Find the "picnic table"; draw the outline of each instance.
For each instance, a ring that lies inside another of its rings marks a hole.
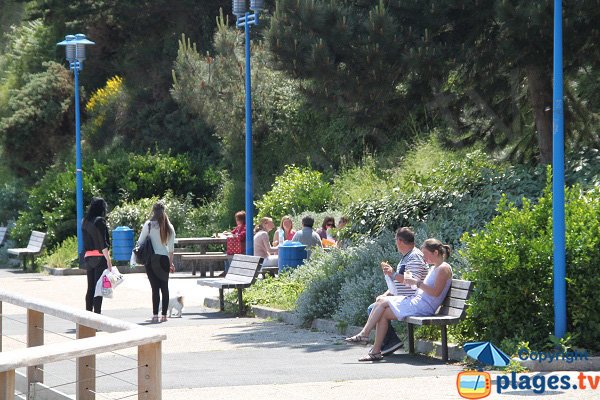
[[[230,258],[224,251],[220,252],[208,252],[208,245],[219,245],[224,248],[226,245],[226,237],[190,237],[188,238],[175,238],[175,244],[176,248],[174,256],[176,264],[180,265],[184,261],[193,261],[192,268],[192,275],[196,275],[196,270],[198,266],[198,260],[200,263],[201,277],[206,277],[206,264],[202,263],[204,261],[211,262],[220,261],[224,261]],[[199,249],[196,251],[190,251],[185,248],[196,245]],[[211,265],[210,270],[211,277],[214,276],[214,269]]]

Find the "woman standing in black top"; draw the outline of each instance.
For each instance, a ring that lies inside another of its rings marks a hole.
[[[107,225],[105,220],[107,205],[104,199],[98,197],[94,197],[91,202],[84,219],[82,223],[82,233],[85,253],[84,257],[84,267],[87,271],[87,277],[86,310],[100,314],[103,297],[101,296],[94,297],[96,284],[105,269],[112,270],[112,265],[109,251],[110,241]]]

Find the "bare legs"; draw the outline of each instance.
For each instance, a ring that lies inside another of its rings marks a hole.
[[[397,319],[395,315],[389,307],[389,303],[387,299],[384,300],[378,301],[370,314],[367,322],[359,334],[355,336],[355,338],[364,340],[366,342],[372,330],[376,328],[376,334],[375,343],[371,351],[373,353],[379,353],[384,339],[388,329],[388,321]]]

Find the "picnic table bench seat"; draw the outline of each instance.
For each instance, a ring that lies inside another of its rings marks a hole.
[[[261,257],[244,255],[240,254],[233,255],[231,264],[224,278],[206,279],[201,279],[197,280],[197,285],[213,287],[219,289],[219,294],[220,310],[224,311],[224,289],[237,289],[239,310],[239,316],[244,315],[244,305],[242,297],[242,290],[252,285],[256,280],[260,270],[263,260]]]
[[[39,255],[43,248],[45,240],[46,233],[37,231],[32,231],[27,248],[15,248],[7,249],[7,253],[18,256],[21,260],[23,269],[26,270],[27,264],[27,260],[28,256],[31,256],[31,261],[33,265],[35,256]]]
[[[182,262],[185,261],[223,261],[230,260],[233,256],[218,252],[209,252],[204,254],[198,253],[187,252],[185,253],[179,253],[179,258],[180,256]],[[192,263],[192,275],[196,275],[197,268],[200,268],[200,276],[205,278],[206,274],[206,265],[203,263],[198,266],[197,263]],[[215,268],[214,264],[209,264],[208,266],[210,274],[210,277],[214,277],[214,272]]]
[[[466,310],[468,306],[467,302],[472,292],[473,282],[464,280],[453,279],[447,295],[444,301],[435,315],[423,317],[407,317],[405,320],[408,326],[409,353],[413,354],[415,352],[414,347],[414,325],[435,325],[440,326],[441,330],[442,348],[442,360],[447,363],[448,359],[447,325],[457,324],[466,316]]]

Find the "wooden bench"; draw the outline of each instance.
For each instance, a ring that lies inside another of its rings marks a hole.
[[[220,310],[224,311],[224,289],[237,289],[238,293],[239,315],[244,315],[244,305],[242,297],[242,290],[252,285],[256,280],[262,264],[263,259],[261,257],[244,255],[240,254],[235,254],[225,277],[213,279],[201,279],[197,280],[197,284],[204,286],[214,287],[219,289]]]
[[[18,248],[8,249],[7,251],[9,254],[16,255],[22,260],[22,264],[23,270],[26,270],[27,262],[27,257],[31,255],[32,266],[34,261],[35,256],[39,255],[43,249],[46,233],[41,232],[37,231],[32,231],[27,248]]]
[[[413,325],[439,325],[441,329],[442,349],[442,361],[448,362],[447,325],[457,324],[466,316],[467,301],[472,292],[473,282],[463,280],[453,279],[447,295],[444,301],[435,315],[426,317],[407,317],[405,320],[408,326],[409,353],[414,354],[414,329]]]
[[[0,246],[1,248],[5,240],[7,232],[7,228],[5,227],[0,227]]]
[[[225,253],[209,252],[204,254],[196,253],[179,253],[179,258],[180,256],[182,262],[185,261],[226,261],[232,259],[233,255],[228,255]],[[200,265],[200,277],[206,277],[206,265]],[[210,277],[214,277],[214,265],[210,263],[209,267]],[[192,263],[192,275],[196,275],[196,270],[198,267],[196,263]]]

